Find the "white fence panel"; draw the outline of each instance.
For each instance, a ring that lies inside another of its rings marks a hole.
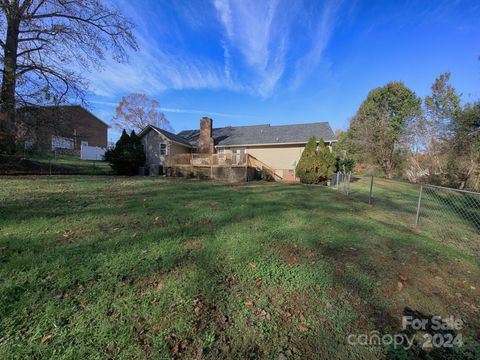
[[[81,148],[81,160],[103,160],[106,149],[101,147],[87,146],[82,145]]]

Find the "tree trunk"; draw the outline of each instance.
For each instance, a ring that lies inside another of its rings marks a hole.
[[[17,54],[20,21],[18,17],[10,15],[7,19],[7,32],[4,51],[4,63],[3,74],[0,98],[0,111],[4,114],[0,118],[0,132],[4,132],[0,136],[4,137],[10,141],[14,141],[15,135],[15,104],[16,82]]]
[[[460,190],[464,190],[466,185],[470,178],[474,173],[474,171],[476,167],[476,163],[474,160],[470,160],[470,165],[461,182],[459,188]]]

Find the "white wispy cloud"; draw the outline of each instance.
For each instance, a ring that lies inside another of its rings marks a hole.
[[[90,78],[92,89],[95,94],[107,97],[113,93],[132,92],[142,92],[150,94],[157,94],[169,89],[200,89],[204,88],[240,90],[240,86],[226,79],[223,69],[208,59],[197,56],[183,56],[163,51],[160,46],[155,46],[156,41],[149,37],[138,37],[138,41],[141,50],[132,55],[129,64],[121,64],[110,61],[104,71],[93,74]]]
[[[178,113],[195,114],[215,116],[223,117],[236,118],[252,118],[252,115],[244,115],[227,113],[219,112],[215,112],[197,109],[172,108],[168,107],[160,107],[160,111],[167,113]],[[118,103],[107,101],[93,100],[89,103],[100,105],[112,107],[117,107]]]
[[[314,70],[321,60],[324,52],[329,42],[338,20],[338,14],[342,4],[342,0],[330,0],[325,2],[318,22],[313,33],[313,37],[312,45],[309,51],[296,62],[294,73],[290,87],[294,89],[301,85],[307,76]]]
[[[320,62],[325,49],[328,44],[337,21],[338,11],[341,6],[341,1],[333,0],[327,0],[322,7],[313,9],[301,2],[293,2],[285,0],[213,0],[218,17],[224,28],[224,47],[226,54],[230,55],[231,49],[239,51],[245,63],[252,72],[247,72],[248,78],[239,77],[244,83],[246,88],[263,97],[269,97],[277,88],[279,84],[289,72],[293,72],[293,76],[289,76],[292,83],[289,87],[294,89],[303,82],[310,71],[313,71]],[[305,48],[295,53],[291,52],[291,45],[297,40],[292,38],[292,30],[296,25],[306,31],[300,35],[311,40],[305,44]],[[301,22],[313,23],[311,28]],[[230,62],[230,56],[225,58]],[[229,69],[233,67],[230,63]]]
[[[225,31],[225,40],[223,44],[226,54],[230,54],[230,48],[240,52],[247,66],[252,70],[251,79],[244,80],[252,90],[264,97],[270,95],[276,84],[283,74],[285,66],[285,44],[288,37],[288,31],[281,34],[285,27],[282,23],[286,18],[277,15],[280,3],[276,0],[270,1],[238,0],[214,0],[214,5]],[[227,61],[231,59],[226,56]]]
[[[175,5],[175,19],[168,20],[158,16],[169,7],[161,3],[147,3],[119,0],[115,3],[133,19],[137,26],[136,33],[140,50],[130,54],[130,63],[124,64],[108,61],[103,71],[88,74],[93,94],[108,97],[135,92],[157,95],[167,90],[198,89],[223,89],[251,94],[265,98],[269,97],[280,87],[294,89],[300,85],[321,61],[326,47],[336,26],[340,1],[326,0],[323,6],[310,13],[303,2],[293,2],[286,0],[211,0],[210,6],[196,7],[194,11],[185,6]],[[212,43],[212,54],[207,51],[199,52],[188,43],[192,41],[187,35],[183,39],[183,32],[188,25],[197,32],[204,30],[217,22],[217,43]],[[291,36],[296,26],[306,30],[302,37],[309,39],[300,50],[294,46],[297,39]],[[218,57],[215,47],[223,54],[223,59]],[[313,26],[304,26],[305,21]],[[200,10],[202,16],[195,16]]]
[[[136,25],[135,33],[139,47],[138,51],[130,53],[130,61],[126,64],[122,64],[109,60],[103,70],[89,74],[91,90],[95,95],[106,96],[123,93],[140,92],[150,94],[157,94],[170,89],[227,89],[235,91],[242,91],[241,85],[234,83],[227,78],[222,63],[215,59],[190,52],[182,48],[181,29],[175,27],[173,23],[170,29],[158,15],[165,9],[151,8],[139,1],[134,3],[124,0],[119,0],[117,5],[125,13],[131,17]],[[187,18],[183,19],[193,26],[191,17],[185,10],[184,14]],[[176,16],[182,16],[178,12]]]

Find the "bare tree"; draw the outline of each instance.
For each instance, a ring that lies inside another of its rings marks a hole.
[[[129,132],[133,130],[139,132],[148,125],[153,125],[162,129],[171,130],[169,122],[160,110],[160,104],[157,100],[149,99],[145,94],[134,93],[122,98],[116,109],[116,113],[113,119],[113,123],[116,128],[129,130]]]
[[[11,132],[15,125],[14,112],[17,102],[32,104],[44,103],[57,104],[73,98],[83,101],[86,83],[80,72],[99,66],[108,54],[118,61],[126,61],[126,48],[136,49],[137,45],[132,31],[133,23],[117,11],[100,0],[0,0],[0,45],[3,51],[2,83],[0,97],[0,111],[6,115],[0,118],[0,130]]]

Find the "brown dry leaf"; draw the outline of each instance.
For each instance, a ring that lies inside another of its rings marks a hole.
[[[262,280],[258,279],[255,280],[255,285],[258,286],[260,286],[262,284]]]
[[[386,289],[387,294],[387,298],[391,298],[393,294],[393,288],[390,287]]]
[[[308,327],[304,324],[302,323],[301,323],[297,324],[298,331],[299,330],[301,331],[304,332],[308,331]]]
[[[248,300],[244,302],[245,306],[250,309],[253,308],[253,302],[249,300]]]
[[[255,264],[257,263],[250,263],[248,264],[249,268],[254,269],[255,269],[257,265]]]
[[[44,343],[50,340],[53,336],[53,334],[50,334],[43,336],[41,340],[41,343]]]
[[[405,282],[408,280],[408,277],[404,275],[401,274],[397,277],[399,277],[400,281]]]
[[[398,291],[402,291],[404,287],[403,283],[402,282],[398,282],[397,285],[397,289]]]

